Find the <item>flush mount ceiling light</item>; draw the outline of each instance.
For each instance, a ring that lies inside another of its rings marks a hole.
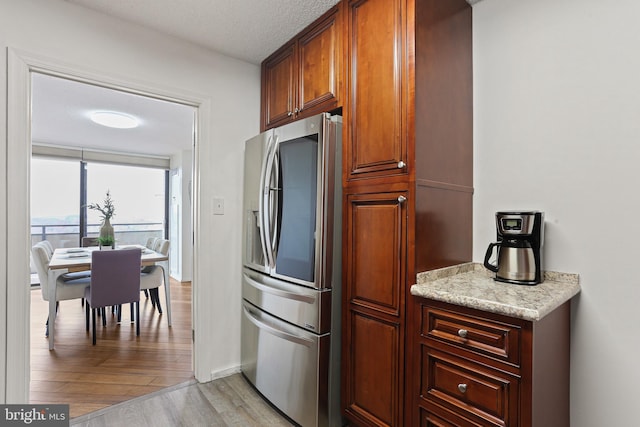
[[[124,113],[108,111],[96,111],[89,114],[89,116],[92,121],[101,125],[113,128],[125,129],[136,128],[139,124],[139,120],[132,116]]]

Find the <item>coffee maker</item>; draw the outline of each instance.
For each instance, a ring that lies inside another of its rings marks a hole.
[[[535,285],[543,281],[542,258],[542,251],[544,235],[544,213],[537,211],[503,211],[496,213],[497,242],[489,245],[485,255],[484,266],[488,269],[496,273],[494,280],[503,282],[526,285]],[[489,263],[494,247],[498,247],[497,264]]]

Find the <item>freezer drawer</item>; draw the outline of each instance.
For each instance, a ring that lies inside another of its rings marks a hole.
[[[242,279],[242,294],[243,298],[260,309],[288,322],[313,332],[322,334],[330,331],[331,325],[331,289],[319,290],[290,283],[244,268]]]
[[[330,341],[329,334],[317,335],[291,325],[265,313],[243,300],[241,355],[242,372],[251,383],[272,403],[298,424],[305,427],[328,426],[328,413],[330,388],[328,384],[328,356]]]

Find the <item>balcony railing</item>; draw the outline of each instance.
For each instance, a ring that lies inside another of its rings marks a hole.
[[[70,247],[76,247],[80,246],[80,228],[78,224],[38,224],[36,225],[31,225],[31,244],[34,245],[38,242],[44,240],[50,241],[55,248]],[[164,238],[164,223],[138,222],[140,223],[112,223],[117,245],[134,244],[145,244],[148,238],[154,237],[159,238]],[[87,237],[98,237],[101,224],[87,224]]]

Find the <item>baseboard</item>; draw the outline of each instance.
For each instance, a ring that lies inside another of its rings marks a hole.
[[[213,371],[211,373],[211,379],[212,381],[217,379],[226,377],[241,372],[241,368],[240,365],[238,365],[233,367],[221,370]]]

